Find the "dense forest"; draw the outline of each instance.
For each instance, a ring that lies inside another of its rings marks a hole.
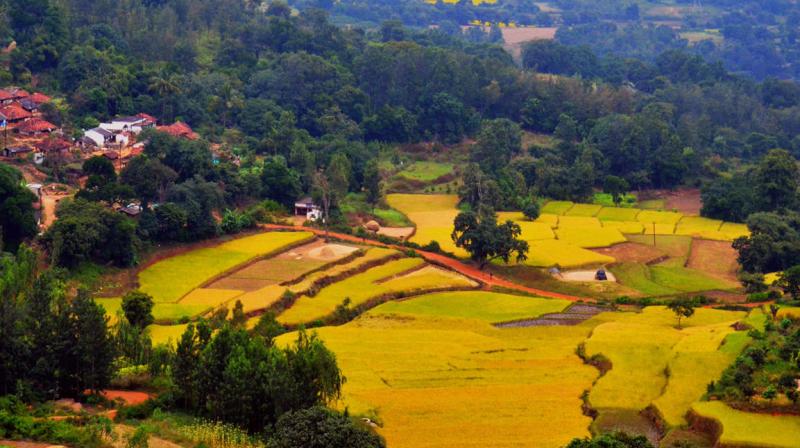
[[[600,55],[613,55],[650,61],[667,50],[683,50],[723,64],[728,70],[762,79],[769,77],[797,79],[800,74],[800,66],[795,62],[800,54],[796,24],[800,18],[800,7],[793,1],[762,2],[755,0],[733,2],[724,0],[664,2],[644,2],[632,0],[616,0],[600,2],[585,0],[560,0],[538,3],[515,0],[501,0],[493,4],[474,5],[469,1],[462,1],[455,5],[438,2],[435,6],[416,0],[395,1],[386,3],[349,0],[330,2],[311,0],[297,0],[290,3],[300,9],[315,7],[329,9],[338,23],[377,23],[387,19],[397,19],[409,26],[421,27],[438,26],[453,30],[452,24],[466,25],[475,20],[495,24],[512,22],[524,26],[558,27],[557,42],[567,45],[583,45]]]
[[[794,82],[770,80],[761,83],[729,73],[721,65],[678,50],[665,51],[652,62],[598,55],[588,49],[547,42],[529,44],[523,54],[524,71],[517,67],[508,54],[490,43],[472,43],[441,30],[414,31],[388,21],[372,32],[333,26],[323,10],[309,9],[296,16],[284,3],[176,1],[110,3],[40,0],[36,2],[9,1],[4,22],[6,41],[16,41],[3,76],[8,84],[35,85],[65,98],[46,110],[47,116],[79,136],[82,130],[112,116],[147,112],[165,123],[180,118],[199,130],[206,140],[186,142],[155,134],[142,154],[118,176],[99,163],[85,165],[91,179],[74,204],[62,207],[59,221],[43,238],[55,262],[70,267],[88,259],[131,265],[141,241],[191,240],[211,236],[219,231],[211,215],[216,210],[231,209],[228,230],[246,228],[253,220],[234,214],[242,205],[266,198],[287,206],[303,193],[318,193],[322,184],[330,190],[332,216],[347,193],[376,188],[375,157],[386,144],[435,141],[448,146],[469,137],[477,140],[468,157],[481,168],[471,170],[461,197],[475,205],[475,191],[494,209],[518,209],[537,197],[583,200],[610,177],[622,179],[630,189],[671,188],[679,185],[738,181],[773,148],[785,148],[792,157],[800,153],[800,89]],[[138,198],[146,210],[137,225],[92,209],[92,201],[123,202]],[[556,147],[522,147],[520,131],[554,134]],[[111,250],[101,244],[110,233],[122,242]],[[709,206],[708,215],[741,220],[749,213],[723,217]],[[224,157],[215,161],[210,145],[218,145]],[[577,74],[581,77],[548,76],[541,73]],[[147,203],[167,203],[154,212]],[[75,232],[88,226],[101,232]],[[709,188],[727,194],[735,190]]]

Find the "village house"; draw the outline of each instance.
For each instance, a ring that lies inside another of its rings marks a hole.
[[[0,104],[8,105],[21,100],[30,96],[30,94],[24,90],[17,88],[10,88],[0,89]]]
[[[133,116],[121,117],[113,119],[110,123],[104,123],[100,124],[100,127],[114,133],[129,132],[136,134],[140,133],[143,129],[154,127],[156,123],[155,118],[146,114],[140,114]]]
[[[316,205],[311,197],[305,197],[296,201],[294,206],[295,212],[295,216],[305,216],[307,220],[312,221],[316,221],[320,219],[322,215],[322,211],[320,207]]]
[[[48,154],[57,152],[64,153],[68,152],[72,147],[71,143],[63,139],[56,138],[52,139],[46,139],[39,142],[33,146],[41,153]]]
[[[8,104],[0,108],[0,118],[6,120],[9,125],[20,123],[33,117],[32,113],[24,109],[23,107],[16,103],[11,103],[13,104]]]
[[[32,152],[32,148],[28,146],[24,145],[20,145],[18,146],[13,146],[4,148],[1,153],[2,153],[4,157],[19,157],[24,156],[31,152]]]
[[[94,146],[98,148],[104,148],[106,144],[114,141],[114,135],[112,132],[101,127],[98,127],[85,131],[81,141],[84,146]]]
[[[17,125],[15,131],[24,136],[39,136],[49,134],[55,131],[58,127],[51,123],[43,119],[34,117]]]

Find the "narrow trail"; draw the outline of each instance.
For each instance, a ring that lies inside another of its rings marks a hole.
[[[519,291],[543,297],[573,301],[595,302],[594,299],[563,294],[529,287],[512,282],[508,280],[485,272],[447,256],[414,248],[415,252],[431,263],[442,265],[470,278],[477,280],[490,287],[492,286]],[[397,245],[383,243],[379,241],[336,232],[327,232],[328,236],[339,240],[362,244],[366,244],[403,251],[408,250],[409,248]],[[309,227],[271,224],[264,224],[260,227],[266,230],[288,230],[312,232],[318,236],[325,237],[326,233],[324,230]]]

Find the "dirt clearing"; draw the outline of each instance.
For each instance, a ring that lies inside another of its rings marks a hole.
[[[343,258],[358,250],[357,247],[340,244],[333,244],[325,243],[322,239],[306,245],[304,245],[278,255],[274,259],[281,260],[298,260],[307,259],[330,262]]]
[[[712,276],[735,282],[738,269],[737,252],[732,246],[730,242],[695,239],[693,243],[687,265],[687,267],[707,273]]]
[[[387,236],[399,239],[404,241],[411,237],[415,232],[415,227],[381,227],[377,233],[381,235]]]
[[[597,271],[595,270],[582,270],[580,271],[571,271],[563,272],[555,277],[561,280],[572,282],[616,282],[616,278],[610,271],[606,271],[607,280],[601,281],[595,278]]]
[[[613,257],[619,262],[630,262],[647,264],[651,264],[662,260],[667,256],[666,252],[656,247],[646,245],[637,243],[628,242],[619,244],[606,248],[593,249],[593,251],[600,254]]]

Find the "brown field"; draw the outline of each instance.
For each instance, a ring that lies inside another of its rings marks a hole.
[[[714,241],[695,239],[693,242],[692,247],[688,261],[687,267],[705,272],[712,276],[731,281],[736,281],[736,274],[738,269],[737,256],[736,250],[732,247],[730,242]]]
[[[259,290],[268,286],[282,283],[299,277],[308,272],[341,259],[356,251],[357,247],[339,244],[328,244],[320,240],[290,250],[268,259],[258,261],[210,284],[207,288],[218,289],[230,289],[251,292]]]
[[[507,45],[516,45],[535,40],[550,40],[554,39],[558,28],[554,27],[521,27],[519,28],[503,28],[502,33],[504,40]]]
[[[656,247],[650,245],[629,242],[619,244],[606,248],[595,249],[592,251],[605,255],[610,256],[621,262],[631,262],[649,264],[654,262],[667,256],[666,252]]]
[[[664,200],[663,209],[670,211],[675,210],[687,216],[699,216],[702,206],[701,194],[699,189],[679,189],[674,191],[666,190],[650,190],[642,192],[638,198],[643,201]]]

